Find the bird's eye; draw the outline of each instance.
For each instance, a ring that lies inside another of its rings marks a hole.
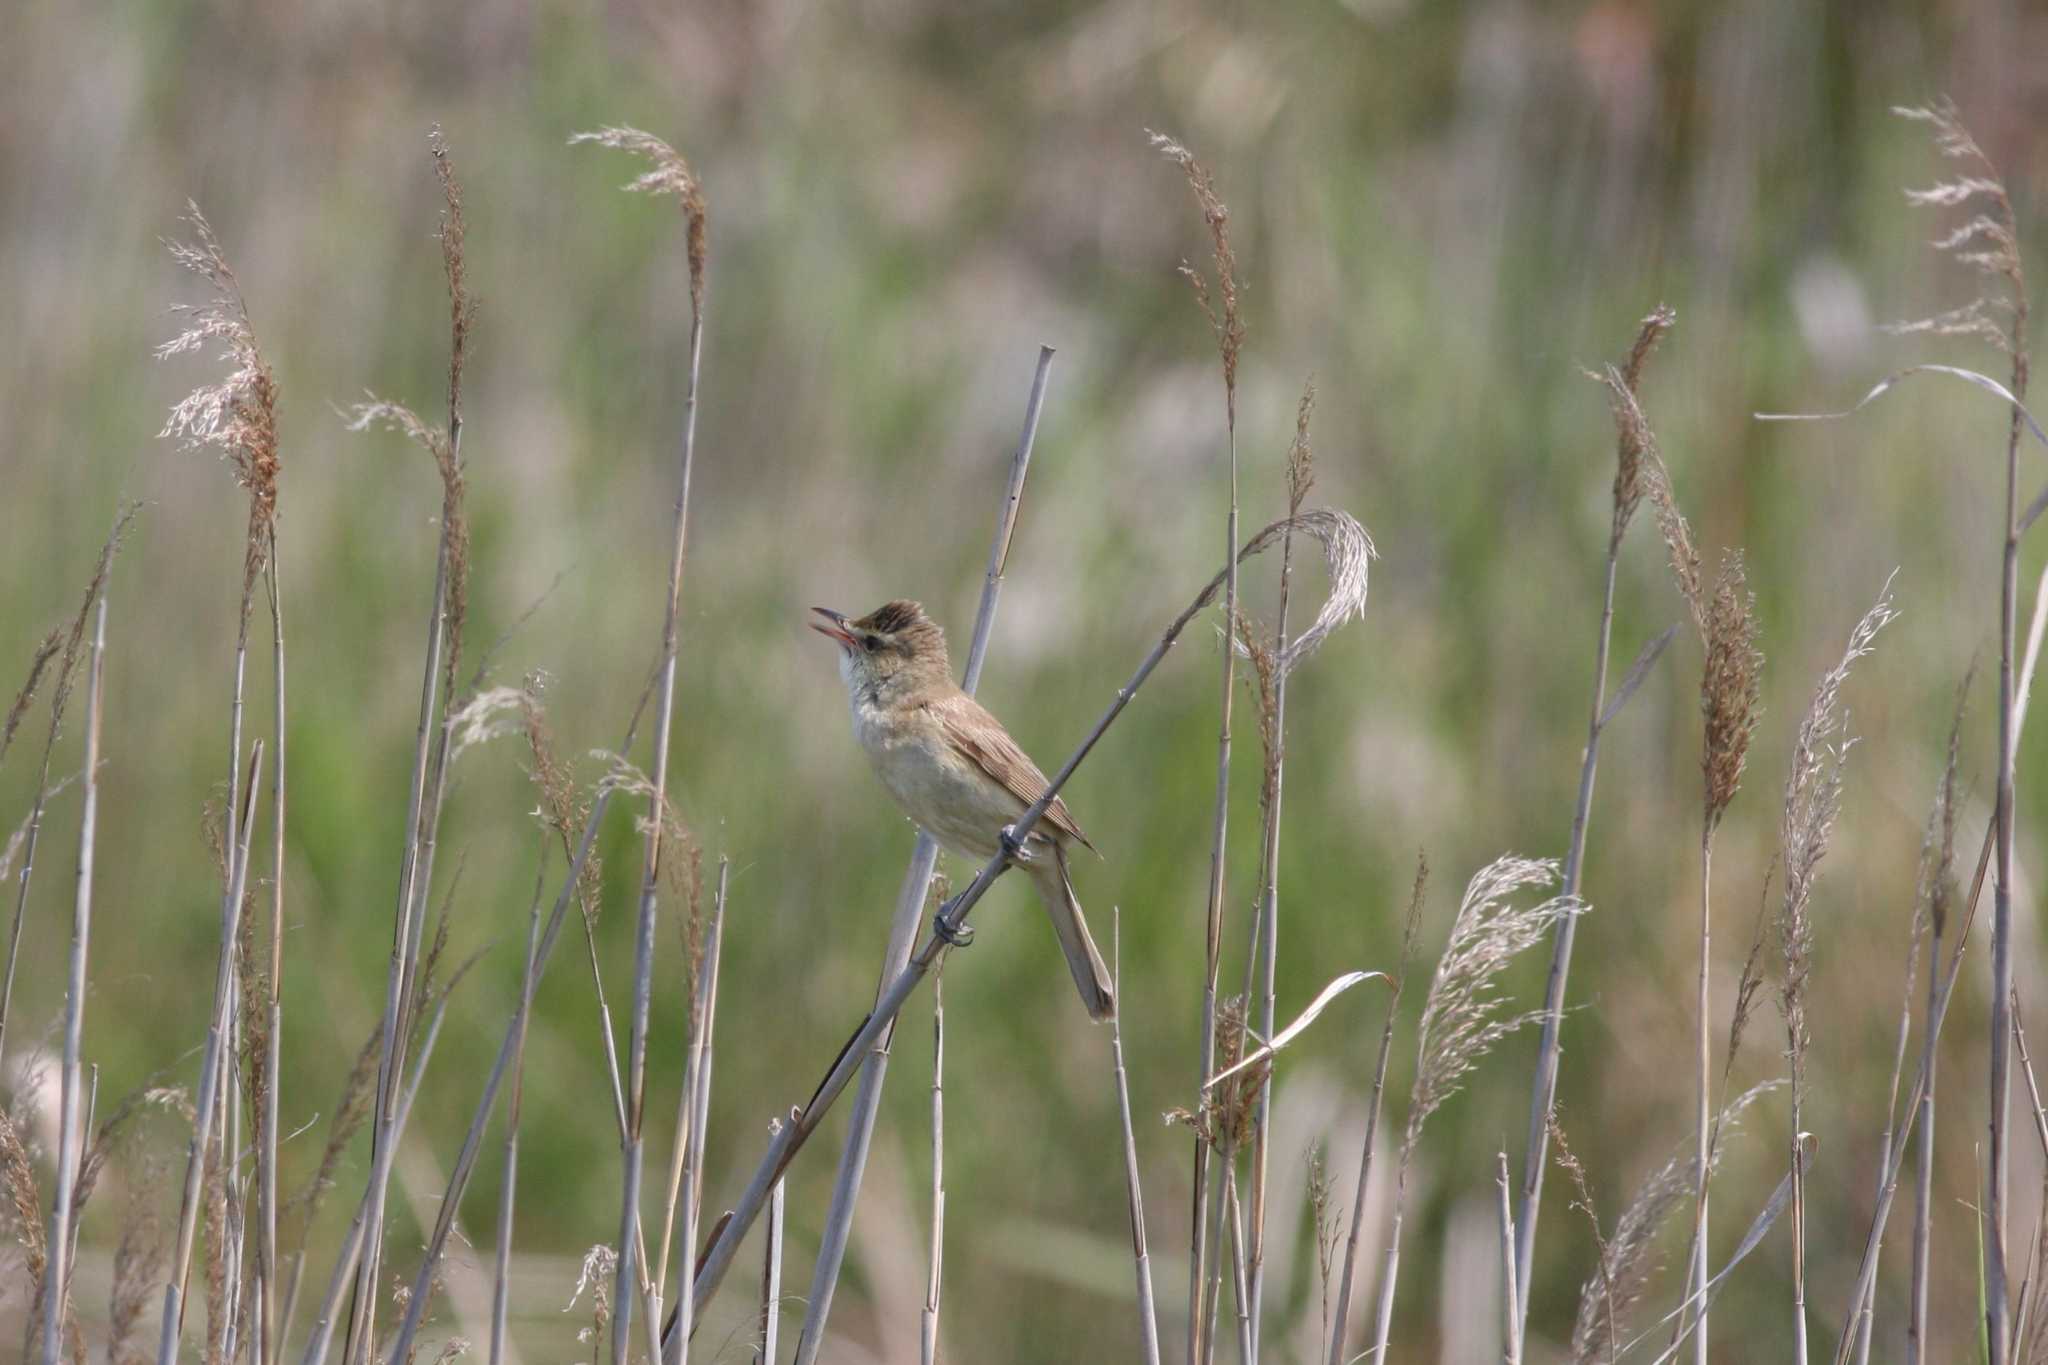
[[[873,653],[879,650],[881,644],[880,637],[873,635],[865,635],[862,641],[864,649],[869,653]]]

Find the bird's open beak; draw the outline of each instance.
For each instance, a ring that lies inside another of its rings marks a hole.
[[[824,620],[808,622],[812,629],[833,639],[844,648],[851,649],[856,643],[854,637],[844,629],[845,616],[841,613],[827,608],[814,606],[811,610]]]

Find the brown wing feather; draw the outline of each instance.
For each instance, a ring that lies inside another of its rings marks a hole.
[[[985,708],[962,692],[930,706],[949,741],[1026,807],[1038,800],[1049,784],[1043,773]],[[1062,799],[1056,796],[1044,814],[1043,821],[1095,852],[1095,847],[1081,830]]]

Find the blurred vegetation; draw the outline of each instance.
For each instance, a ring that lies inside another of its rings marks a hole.
[[[710,851],[733,858],[706,1202],[715,1211],[751,1170],[768,1118],[801,1099],[865,1006],[912,832],[882,799],[848,733],[828,647],[802,628],[810,605],[917,596],[965,643],[1002,477],[1040,342],[1060,348],[982,695],[1049,768],[1085,730],[1172,611],[1216,567],[1225,497],[1222,397],[1209,336],[1175,272],[1207,240],[1178,173],[1145,143],[1169,130],[1202,156],[1233,210],[1250,334],[1243,375],[1241,449],[1247,527],[1284,509],[1283,460],[1304,378],[1316,376],[1317,501],[1346,508],[1381,551],[1366,621],[1342,632],[1290,691],[1280,998],[1284,1014],[1343,966],[1390,966],[1417,847],[1439,870],[1423,941],[1433,957],[1464,879],[1486,859],[1563,852],[1584,725],[1613,437],[1600,389],[1579,373],[1619,353],[1647,309],[1676,306],[1643,398],[1708,553],[1739,544],[1760,606],[1767,714],[1717,856],[1724,1005],[1774,842],[1779,791],[1796,718],[1818,674],[1896,565],[1902,615],[1848,694],[1859,744],[1819,902],[1809,1197],[1816,1340],[1827,1349],[1861,1247],[1889,1064],[1916,855],[1955,688],[1974,651],[1996,650],[1999,462],[2006,414],[1981,394],[1910,387],[1850,422],[1759,425],[1754,411],[1844,408],[1879,376],[1918,358],[2003,372],[1972,344],[1888,337],[1874,327],[1966,301],[1977,284],[1926,246],[1937,221],[1898,188],[1938,172],[1925,132],[1886,113],[1950,93],[2003,171],[2030,234],[2048,167],[2047,20],[2016,3],[1200,6],[1147,0],[1012,7],[881,0],[841,8],[19,1],[0,49],[0,289],[15,321],[0,374],[0,656],[18,659],[73,602],[119,499],[148,503],[113,579],[97,915],[86,1045],[104,1096],[161,1074],[190,1083],[217,937],[218,890],[200,813],[226,777],[228,682],[244,512],[225,470],[154,439],[169,402],[214,374],[209,362],[150,359],[189,296],[158,242],[191,197],[224,240],[284,398],[279,534],[292,690],[284,1127],[330,1112],[350,1061],[379,1010],[439,507],[432,465],[402,439],[348,434],[333,409],[369,389],[436,415],[447,324],[425,133],[445,128],[468,193],[471,286],[483,300],[465,407],[474,556],[470,637],[479,646],[539,607],[502,648],[502,682],[544,669],[554,729],[587,781],[600,773],[658,649],[688,313],[680,221],[672,206],[615,192],[634,168],[564,144],[607,123],[643,126],[676,143],[706,183],[713,222],[705,367],[671,786]],[[1043,922],[1020,889],[1002,885],[948,976],[950,1028],[946,1342],[982,1361],[1099,1358],[1130,1340],[1129,1277],[1105,1033],[1077,1010]],[[1637,1180],[1688,1138],[1698,648],[1683,635],[1608,736],[1595,807],[1562,1077],[1563,1119],[1610,1221]],[[1189,1102],[1199,1002],[1218,632],[1191,634],[1067,791],[1104,856],[1078,888],[1104,930],[1119,905],[1134,1111]],[[462,986],[412,1131],[446,1163],[515,997],[533,871],[535,805],[515,749],[466,758],[443,836],[458,946],[489,948]],[[1493,1152],[1519,1161],[1534,1033],[1507,1043],[1432,1125],[1412,1199],[1396,1341],[1445,1360],[1493,1350]],[[618,1149],[580,944],[564,944],[529,1042],[518,1247],[571,1259],[614,1234]],[[922,1296],[927,1028],[903,1033],[835,1324],[839,1357],[903,1359]],[[1361,991],[1334,1009],[1282,1063],[1269,1289],[1275,1349],[1316,1316],[1302,1194],[1309,1144],[1326,1143],[1347,1203],[1378,1006]],[[1979,1139],[1984,978],[1974,969],[1950,1021],[1943,1126],[1937,1358],[1973,1341],[1972,1146]],[[57,804],[30,904],[14,1036],[26,1047],[60,1016],[75,795]],[[1169,1319],[1184,1288],[1188,1137],[1141,1122],[1157,1281]],[[1553,1181],[1534,1288],[1534,1359],[1568,1336],[1590,1238]],[[1722,1358],[1783,1346],[1789,1249],[1781,1233],[1732,1281]],[[1660,547],[1641,518],[1623,555],[1616,666],[1680,615]],[[1717,1208],[1747,1210],[1783,1168],[1783,1097],[1758,1106],[1727,1164]],[[606,830],[600,951],[614,1001],[631,963],[630,820]],[[655,1004],[652,1150],[663,1154],[685,1023],[672,932]],[[840,1126],[790,1175],[792,1292],[803,1292]],[[1238,764],[1226,981],[1254,891],[1257,762]],[[1994,708],[1981,696],[1968,731],[1966,844],[1988,813]],[[2038,867],[2045,810],[2024,775],[2048,759],[2038,724],[2021,755],[2020,865]],[[2025,893],[2018,980],[2040,998],[2039,924]],[[0,824],[27,808],[33,764],[0,770]],[[394,1202],[401,1262],[438,1178]],[[495,1157],[465,1213],[486,1264]],[[1396,1047],[1392,1123],[1413,1065],[1412,1018]],[[1737,1083],[1777,1069],[1774,1019]],[[292,1184],[318,1160],[318,1131],[288,1146]],[[743,1326],[738,1282],[713,1311],[718,1332]],[[1249,601],[1269,611],[1271,566],[1247,574]],[[1540,964],[1522,964],[1518,995],[1540,992]]]

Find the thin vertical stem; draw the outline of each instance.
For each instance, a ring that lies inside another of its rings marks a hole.
[[[543,842],[542,871],[537,875],[529,917],[529,934],[519,1002],[513,1028],[511,1088],[507,1098],[504,1165],[498,1212],[488,1365],[502,1365],[505,1355],[509,1291],[509,1266],[514,1227],[518,1165],[519,1134],[523,1091],[523,1054],[536,978],[536,960],[541,934],[541,898],[545,883],[545,846]]]
[[[1926,1358],[1926,1334],[1931,1245],[1931,1223],[1935,1126],[1936,1062],[1941,991],[1940,972],[1942,926],[1938,920],[1932,929],[1926,1015],[1923,1024],[1921,1074],[1923,1081],[1917,1109],[1919,1136],[1916,1157],[1916,1180],[1912,1252],[1912,1268],[1907,1336],[1907,1365],[1924,1365]]]
[[[103,667],[107,605],[103,595],[97,604],[89,679],[79,854],[66,993],[57,1176],[43,1295],[42,1356],[45,1365],[60,1365],[72,1262],[73,1203],[81,1163],[82,1029],[90,937],[101,737]]]
[[[678,1328],[674,1335],[677,1362],[686,1362],[695,1311],[688,1291],[694,1271],[699,1216],[698,1189],[701,1182],[708,1094],[709,1038],[712,1003],[715,998],[719,946],[728,898],[730,862],[721,856],[712,923],[703,959],[697,966],[689,1020],[690,1025],[676,1143],[679,1162],[672,1175],[669,1208],[664,1220],[664,1242],[679,1191],[683,1194],[681,1236],[682,1256],[678,1271],[676,1312]],[[649,1323],[654,1358],[663,1353],[657,1315]],[[655,1277],[657,1285],[666,1280],[665,1269]]]
[[[943,1098],[944,1040],[943,970],[933,976],[933,1053],[931,1099],[931,1140],[932,1162],[929,1263],[926,1299],[922,1315],[920,1357],[921,1365],[935,1365],[942,1283],[945,1197],[944,1180],[944,1105]]]
[[[667,763],[672,731],[679,618],[699,394],[704,323],[703,289],[693,289],[683,429],[655,723],[651,797],[640,889],[627,1076],[627,1131],[624,1143],[620,1226],[611,1349],[612,1365],[626,1365],[633,1308],[632,1294],[641,1229],[639,1217],[648,1021],[651,1005],[662,833],[666,820]]]
[[[1358,1175],[1354,1192],[1345,1256],[1340,1276],[1326,1365],[1346,1365],[1348,1327],[1362,1237],[1367,1194],[1397,1012],[1400,1002],[1401,984],[1399,980],[1389,1001],[1376,1062]]]
[[[763,1365],[775,1365],[779,1343],[782,1250],[785,1208],[785,1189],[783,1181],[777,1179],[771,1191],[768,1227],[765,1239],[760,1320]],[[771,1131],[781,1128],[778,1120]]]
[[[274,525],[264,573],[273,629],[274,734],[272,823],[273,827],[268,1016],[265,1065],[267,1082],[258,1160],[259,1204],[257,1295],[259,1365],[275,1365],[284,1346],[278,1324],[277,1257],[278,1160],[283,978],[284,875],[286,818],[286,744],[285,659]]]
[[[1516,1234],[1517,1331],[1526,1331],[1535,1234],[1548,1159],[1549,1117],[1554,1107],[1560,1060],[1563,1005],[1578,916],[1569,914],[1558,921],[1546,989],[1536,1073],[1533,1084],[1522,1184],[1522,1200]],[[1588,825],[1595,784],[1611,642],[1620,535],[1611,537],[1605,568],[1602,610],[1597,634],[1592,699],[1561,892],[1566,897],[1580,894]]]
[[[1135,1266],[1141,1358],[1145,1365],[1159,1365],[1160,1357],[1155,1299],[1148,1250],[1142,1194],[1121,1037],[1121,1007],[1111,1020],[1112,1061],[1118,1098],[1128,1209]],[[1112,975],[1117,1001],[1124,1002],[1120,970],[1120,906],[1113,909]]]
[[[1521,1365],[1521,1337],[1519,1325],[1519,1305],[1523,1301],[1517,1286],[1516,1231],[1511,1204],[1510,1183],[1505,1150],[1498,1154],[1499,1215],[1502,1245],[1504,1303],[1503,1354],[1505,1365]]]
[[[173,1365],[183,1318],[184,1287],[194,1245],[206,1154],[214,1136],[213,1125],[219,1102],[221,1077],[226,1068],[223,1052],[228,1025],[226,1011],[229,1004],[256,804],[254,794],[261,771],[262,740],[252,746],[237,839],[230,844],[228,890],[223,899],[221,944],[217,960],[214,1002],[203,1052],[199,1086],[194,1108],[194,1129],[188,1149],[174,1253],[167,1278],[158,1357],[159,1365]]]
[[[1697,1305],[1693,1346],[1695,1365],[1707,1365],[1709,1186],[1711,1172],[1710,1097],[1712,1054],[1709,984],[1711,941],[1711,876],[1713,833],[1710,823],[1703,828],[1701,843],[1701,886],[1698,975],[1696,1001],[1697,1063],[1696,1086],[1696,1207],[1691,1295]]]
[[[797,1365],[814,1365],[839,1278],[887,1072],[892,1031],[882,1035],[879,1046],[865,1059],[816,1259],[796,1354]],[[983,670],[1044,401],[1054,348],[1041,346],[1020,437],[1009,466],[962,681],[962,689],[973,696]],[[938,850],[935,839],[920,831],[899,892],[877,988],[878,1000],[908,963],[923,923],[926,897]]]
[[[2018,550],[2017,435],[2020,415],[2015,407],[2005,470],[2005,531],[2001,562],[1999,695],[1994,903],[1989,1081],[1989,1155],[1985,1215],[1988,1228],[1986,1256],[1986,1327],[1991,1365],[2004,1365],[2008,1357],[2009,1315],[2006,1235],[2008,1190],[2012,963],[2012,886],[2014,874],[2015,654]]]

